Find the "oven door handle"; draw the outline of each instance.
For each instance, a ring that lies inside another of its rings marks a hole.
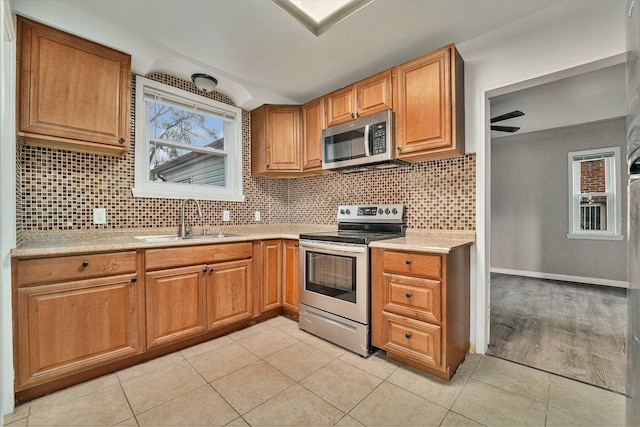
[[[311,250],[316,250],[321,251],[332,254],[340,253],[352,255],[353,254],[357,254],[366,253],[368,247],[365,245],[351,245],[329,244],[322,242],[300,241],[299,245],[300,249]]]

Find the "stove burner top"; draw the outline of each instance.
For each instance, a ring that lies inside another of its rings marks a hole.
[[[304,233],[300,235],[300,239],[355,244],[367,244],[372,241],[400,237],[404,236],[406,227],[404,221],[404,205],[368,205],[364,206],[339,206],[338,211],[338,231],[310,233]]]

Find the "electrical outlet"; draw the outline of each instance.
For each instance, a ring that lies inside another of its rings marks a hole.
[[[261,220],[260,211],[255,211],[254,217],[255,215],[255,220],[256,222],[260,222]]]
[[[226,210],[224,211],[223,212],[223,221],[230,221],[230,211]]]
[[[94,224],[106,224],[106,209],[104,208],[95,208],[93,211],[93,220]]]

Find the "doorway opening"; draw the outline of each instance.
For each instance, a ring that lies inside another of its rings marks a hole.
[[[569,153],[613,147],[620,148],[622,160],[626,158],[626,96],[624,64],[620,63],[548,80],[542,84],[528,82],[527,87],[506,91],[489,99],[490,117],[501,119],[491,124],[501,126],[491,131],[490,156],[491,169],[490,234],[490,306],[488,354],[622,393],[625,387],[626,349],[626,230],[622,229],[617,237],[609,239],[571,238],[569,208],[572,195],[569,185]],[[619,179],[626,184],[626,168],[618,168]],[[624,201],[620,214],[626,213],[626,199],[620,190],[616,196]]]

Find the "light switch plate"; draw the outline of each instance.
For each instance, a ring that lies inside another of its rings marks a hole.
[[[230,211],[226,210],[224,211],[223,212],[223,221],[230,221]]]
[[[106,224],[106,209],[104,208],[95,208],[93,211],[93,220],[94,224]]]

